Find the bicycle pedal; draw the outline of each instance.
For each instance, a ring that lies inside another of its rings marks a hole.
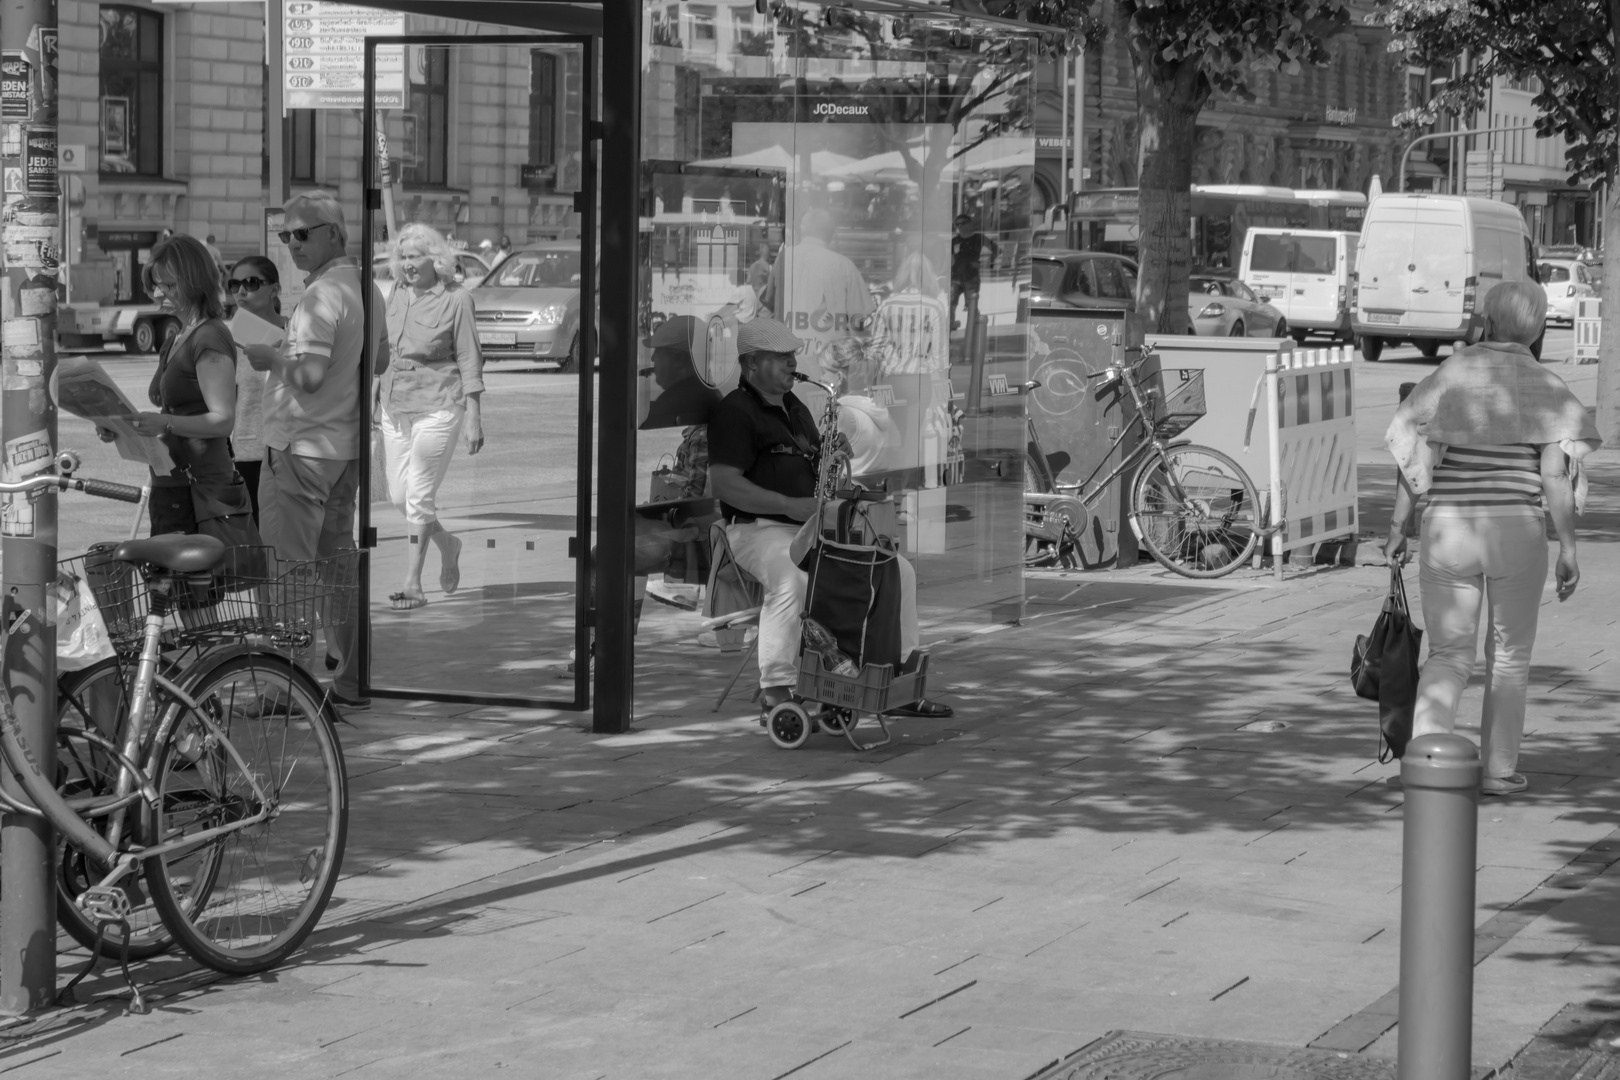
[[[129,893],[119,886],[98,886],[89,887],[77,900],[78,906],[99,923],[127,922],[134,910]]]

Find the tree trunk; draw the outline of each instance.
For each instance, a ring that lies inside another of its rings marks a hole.
[[[1196,143],[1196,121],[1209,94],[1195,62],[1187,61],[1173,67],[1156,66],[1152,57],[1137,57],[1133,48],[1139,120],[1139,212],[1137,313],[1146,331],[1180,335],[1188,331],[1187,297],[1191,265],[1190,192]]]
[[[1601,341],[1597,389],[1596,422],[1606,447],[1620,447],[1620,165],[1610,167],[1605,186],[1603,240],[1603,268]]]

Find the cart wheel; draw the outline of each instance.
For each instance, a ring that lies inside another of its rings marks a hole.
[[[819,719],[822,730],[828,734],[836,736],[843,735],[847,729],[855,724],[855,715],[849,711],[842,709],[828,708]]]
[[[807,741],[812,730],[810,718],[802,706],[792,701],[781,703],[772,709],[768,715],[766,727],[771,740],[779,747],[785,749],[797,749]]]

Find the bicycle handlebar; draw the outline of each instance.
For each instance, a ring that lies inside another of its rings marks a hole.
[[[52,473],[12,483],[0,482],[0,493],[12,494],[48,490],[77,490],[93,496],[134,503],[140,502],[143,496],[143,488],[114,482]]]

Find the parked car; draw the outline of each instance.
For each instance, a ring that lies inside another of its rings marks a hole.
[[[1027,302],[1029,306],[1042,307],[1060,306],[1094,309],[1134,310],[1137,282],[1137,267],[1135,262],[1123,256],[1100,252],[1038,250],[1031,258],[1031,280],[1028,287]]]
[[[1557,322],[1573,326],[1579,300],[1598,296],[1600,281],[1586,263],[1573,259],[1544,259],[1538,265],[1538,276],[1548,296],[1546,319],[1549,324]]]
[[[486,360],[515,360],[548,362],[563,372],[576,371],[579,361],[580,246],[578,241],[552,241],[530,244],[510,252],[472,292],[480,341]]]
[[[1302,345],[1312,332],[1348,341],[1352,338],[1348,296],[1358,237],[1352,232],[1271,227],[1251,227],[1245,238],[1238,278],[1257,296],[1282,312],[1296,341]]]
[[[489,272],[490,266],[480,255],[470,251],[457,252],[458,271],[456,280],[468,289],[476,287]],[[379,283],[391,280],[391,252],[381,252],[373,256],[373,278]]]
[[[1242,282],[1230,277],[1195,272],[1188,281],[1190,286],[1187,307],[1192,333],[1201,336],[1252,337],[1285,337],[1290,333],[1286,317],[1275,307],[1260,298]]]
[[[1410,341],[1428,359],[1436,356],[1441,345],[1477,342],[1483,333],[1482,299],[1500,282],[1536,279],[1536,257],[1526,222],[1517,207],[1493,200],[1450,195],[1382,194],[1371,202],[1361,231],[1352,299],[1352,325],[1366,362],[1376,362],[1385,346]],[[1540,341],[1531,350],[1540,357]]]

